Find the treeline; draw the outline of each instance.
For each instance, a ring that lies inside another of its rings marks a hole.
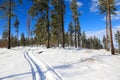
[[[77,39],[77,48],[80,44],[80,48],[96,49],[104,49],[109,50],[110,50],[110,46],[109,48],[109,49],[106,47],[106,36],[103,36],[102,42],[101,40],[96,37],[95,36],[91,37],[88,38],[85,33],[86,32],[83,32],[80,37],[80,41]],[[17,39],[17,37],[12,35],[11,38],[11,45],[12,47],[23,46],[40,46],[40,44],[35,40],[37,40],[34,36],[33,38],[31,37],[32,38],[25,37],[24,33],[22,33],[20,39]],[[71,36],[71,33],[69,31],[65,33],[65,46],[68,47],[75,47],[75,41],[74,37],[75,37],[73,33]],[[8,43],[7,38],[7,33],[8,32],[4,31],[0,40],[0,47],[6,47],[7,45],[7,41]],[[120,31],[117,31],[115,35],[115,39],[118,44],[118,48],[117,48],[114,50],[118,53],[120,53]],[[60,47],[62,45],[60,44],[54,43],[54,45],[51,44],[51,47],[58,47],[56,46]],[[44,41],[42,44],[42,45],[46,45]],[[79,42],[80,42],[79,44],[78,42]],[[109,44],[110,45],[110,41]]]
[[[102,49],[103,48],[100,40],[94,36],[95,37],[87,38],[85,33],[83,32],[81,35],[82,37],[80,41],[79,40],[80,44],[79,42],[80,46],[80,47],[84,48],[95,49]],[[26,37],[25,36],[23,32],[21,35],[21,37],[19,41],[16,36],[11,36],[11,41],[12,39],[11,44],[12,47],[21,46],[29,46],[40,45],[38,44],[40,43],[36,42],[36,38],[30,38],[30,39]],[[68,47],[75,47],[75,42],[74,37],[76,36],[72,35],[72,38],[71,38],[69,33],[65,33],[65,46]],[[0,40],[0,47],[6,47],[7,45],[7,36],[5,32],[4,32],[1,39]],[[56,44],[52,45],[52,47],[56,47],[61,45],[62,44],[56,45],[58,44],[54,45]],[[78,38],[77,41],[78,43]],[[44,45],[46,44],[41,44]]]

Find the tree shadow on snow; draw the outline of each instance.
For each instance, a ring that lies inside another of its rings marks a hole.
[[[0,80],[11,78],[20,76],[24,76],[32,73],[33,72],[27,72],[25,73],[16,74],[5,76],[6,77],[1,77]]]
[[[60,69],[71,68],[72,66],[72,64],[67,64],[63,65],[55,66],[52,68],[56,69]]]

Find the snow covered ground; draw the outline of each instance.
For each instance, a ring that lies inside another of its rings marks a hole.
[[[0,49],[0,80],[32,80],[31,75],[31,70],[29,65],[24,56],[24,54],[25,50],[26,50],[28,49],[20,48],[21,49],[17,48],[11,49],[12,50],[5,49],[1,48],[3,49]]]
[[[92,50],[84,49],[66,48],[65,49],[59,48],[53,48],[47,49],[43,47],[20,47],[18,48],[14,48],[9,50],[4,48],[1,48],[0,51],[0,80],[120,80],[120,55],[111,55],[110,52],[106,52],[105,50]]]

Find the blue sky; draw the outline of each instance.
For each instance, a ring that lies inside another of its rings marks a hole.
[[[81,31],[98,31],[104,29],[105,29],[105,23],[104,16],[105,16],[104,14],[100,14],[100,12],[97,7],[97,0],[77,0],[77,3],[79,7],[79,11],[81,14],[81,16],[79,18],[81,27]],[[18,7],[13,10],[15,10],[14,13],[16,13],[18,15],[18,19],[20,20],[19,30],[19,34],[21,34],[23,32],[27,35],[26,23],[28,14],[27,15],[27,11],[30,7],[32,3],[27,0],[23,0],[23,4],[20,6],[21,5],[16,6]],[[67,32],[69,22],[72,20],[71,15],[72,15],[71,12],[69,5],[70,5],[71,0],[65,0],[66,8],[65,21],[65,29]],[[119,14],[116,16],[112,16],[113,27],[116,26],[120,26],[120,1],[118,1],[117,4],[117,9],[118,10],[115,12]],[[7,23],[6,20],[1,18],[0,21],[0,35],[1,35],[4,29],[5,24]],[[12,33],[15,33],[15,30],[13,26],[13,21],[15,20],[13,17],[12,22]],[[35,20],[31,20],[31,28],[33,28],[35,23]]]

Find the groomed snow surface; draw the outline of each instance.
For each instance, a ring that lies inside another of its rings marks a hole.
[[[68,48],[62,49],[64,48],[53,48],[47,49],[43,47],[17,47],[9,50],[4,48],[0,48],[0,80],[120,80],[120,55],[111,55],[110,52],[108,52],[104,50],[96,50],[82,49]]]

